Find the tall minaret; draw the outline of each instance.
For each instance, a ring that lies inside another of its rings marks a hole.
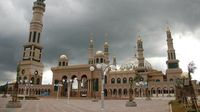
[[[143,69],[144,67],[144,61],[143,50],[144,52],[143,46],[143,42],[139,34],[137,42],[137,54],[138,52],[137,56],[138,62],[138,67],[139,69]]]
[[[167,37],[167,45],[168,49],[167,52],[168,56],[168,60],[166,61],[167,67],[166,74],[168,79],[175,80],[173,79],[182,73],[182,71],[179,67],[179,60],[176,59],[176,55],[175,50],[173,46],[173,41],[169,27],[168,26],[166,31]]]
[[[89,47],[88,50],[88,64],[94,64],[94,46],[93,37],[93,33],[90,33]]]
[[[106,58],[106,59],[105,63],[108,64],[109,64],[109,48],[108,39],[108,35],[109,34],[105,33],[105,39],[106,37],[104,44],[104,54]]]
[[[44,67],[41,61],[42,51],[43,48],[40,43],[40,39],[42,31],[43,25],[42,18],[43,20],[43,14],[45,11],[45,5],[44,1],[46,0],[38,0],[34,2],[33,11],[33,15],[32,19],[30,23],[29,36],[28,42],[22,47],[24,47],[22,60],[20,63],[21,72],[20,72],[19,76],[19,80],[22,80],[20,81],[25,82],[25,79],[33,83],[31,84],[41,84],[42,80],[43,68]]]

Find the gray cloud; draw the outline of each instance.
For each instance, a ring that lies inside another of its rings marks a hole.
[[[110,49],[111,55],[116,55],[121,64],[125,58],[133,57],[134,53],[134,48],[137,38],[138,29],[144,42],[145,54],[146,57],[166,57],[166,44],[165,25],[168,20],[172,28],[172,33],[189,31],[193,32],[200,27],[200,10],[199,6],[200,4],[199,0],[152,0],[147,2],[146,0],[79,0],[46,0],[46,11],[44,15],[44,27],[42,35],[42,45],[44,46],[43,57],[43,62],[55,65],[60,54],[68,54],[70,58],[70,63],[74,64],[83,63],[87,63],[87,54],[89,34],[90,32],[94,32],[95,50],[103,50],[103,43],[105,39],[104,34],[107,32],[109,36]],[[28,39],[29,22],[30,22],[32,15],[32,3],[36,0],[7,0],[5,1],[0,1],[0,53],[1,51],[0,60],[0,70],[1,72],[0,77],[4,77],[7,71],[15,72],[16,64],[20,58],[22,50],[22,46]]]

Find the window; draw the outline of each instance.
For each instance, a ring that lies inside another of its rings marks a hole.
[[[96,59],[96,63],[99,63],[99,59],[97,57]]]
[[[156,79],[156,82],[160,82],[160,80],[158,79]]]
[[[34,32],[33,37],[33,42],[35,42],[36,38],[36,32]]]
[[[61,66],[61,62],[59,62],[59,66]]]
[[[40,84],[40,80],[41,79],[37,78],[37,83],[35,84],[39,85]]]
[[[32,32],[30,32],[29,35],[29,43],[31,40]]]
[[[103,63],[103,58],[101,58],[100,61],[100,63]]]
[[[173,82],[173,79],[171,77],[170,82]]]
[[[129,84],[132,80],[133,83],[133,78],[131,76],[129,79]]]
[[[111,80],[111,84],[114,84],[115,83],[115,79],[113,77]]]
[[[121,83],[121,79],[119,77],[117,80],[118,85],[119,84]]]
[[[32,77],[31,80],[31,84],[34,84],[34,77]]]
[[[38,33],[37,43],[39,43],[40,39],[40,33]]]
[[[124,84],[127,83],[127,77],[126,79],[124,76],[123,81]]]
[[[63,66],[65,66],[65,62],[63,62]]]

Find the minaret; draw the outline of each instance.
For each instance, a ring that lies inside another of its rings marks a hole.
[[[104,54],[106,58],[106,59],[105,63],[108,64],[109,64],[109,48],[108,39],[108,35],[109,34],[105,33],[105,39],[106,37],[104,44]]]
[[[171,32],[168,26],[166,31],[167,37],[167,45],[168,49],[167,52],[168,56],[168,60],[166,61],[167,67],[166,74],[168,79],[174,80],[175,77],[179,75],[183,72],[182,71],[179,67],[179,60],[176,59],[176,55],[175,50],[173,46],[173,40],[171,34]],[[174,77],[170,77],[172,76],[176,76]]]
[[[22,47],[24,47],[22,61],[20,62],[20,66],[21,70],[19,77],[21,81],[25,82],[25,79],[33,83],[31,84],[41,84],[42,80],[43,68],[44,67],[41,61],[42,51],[43,48],[40,43],[41,36],[43,25],[42,18],[43,20],[43,14],[45,11],[45,5],[44,1],[46,0],[38,0],[34,2],[33,11],[33,15],[32,19],[30,23],[29,36],[28,42]]]
[[[137,42],[137,54],[138,52],[137,56],[138,62],[138,67],[139,69],[143,69],[144,67],[144,61],[143,50],[144,52],[143,46],[143,42],[139,34]]]
[[[94,46],[93,37],[93,33],[90,33],[89,47],[88,50],[88,64],[94,64]]]

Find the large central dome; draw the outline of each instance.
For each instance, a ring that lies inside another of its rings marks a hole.
[[[120,66],[120,70],[132,70],[138,68],[138,65],[139,63],[137,58],[132,58],[128,59],[125,63]],[[152,67],[150,63],[146,60],[144,60],[144,68],[147,69],[152,69]]]

